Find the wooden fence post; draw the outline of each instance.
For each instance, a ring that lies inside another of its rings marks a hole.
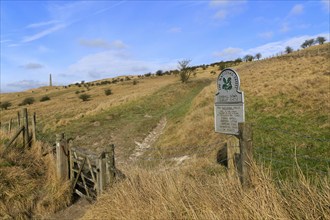
[[[108,159],[107,163],[108,167],[107,170],[108,174],[109,184],[111,186],[114,184],[115,180],[115,174],[116,170],[115,163],[115,159],[114,144],[110,144],[112,145],[109,145],[107,151],[108,149]]]
[[[36,138],[36,113],[34,112],[32,120],[32,134],[33,142],[35,143],[37,139]]]
[[[17,115],[17,119],[18,127],[21,127],[21,120],[20,113],[18,110]]]
[[[238,150],[239,146],[239,141],[235,136],[231,136],[227,142],[227,162],[229,175],[230,177],[234,177],[236,172],[235,173],[237,166],[235,163],[235,156]]]
[[[11,133],[12,125],[12,117],[9,122],[8,133]]]
[[[246,123],[239,123],[239,135],[240,155],[241,159],[240,166],[240,179],[243,186],[244,187],[249,187],[251,184],[251,175],[250,175],[253,156],[252,134],[252,128],[250,124]]]
[[[98,159],[98,173],[97,177],[98,187],[98,195],[100,195],[102,194],[104,189],[105,189],[106,181],[106,167],[105,154],[103,151]]]
[[[68,156],[69,156],[67,147],[66,142],[64,137],[64,133],[60,133],[62,134],[56,134],[56,166],[57,174],[58,178],[64,181],[68,180]]]
[[[29,145],[29,134],[28,119],[28,113],[27,108],[22,108],[22,113],[23,121],[25,129],[25,133],[24,135],[25,139],[24,141],[26,145]]]

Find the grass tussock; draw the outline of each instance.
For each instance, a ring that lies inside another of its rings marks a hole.
[[[57,211],[65,207],[70,203],[71,197],[69,191],[69,184],[62,184],[56,177],[55,162],[53,156],[51,155],[42,156],[42,150],[41,150],[43,143],[38,142],[30,149],[26,149],[16,145],[11,146],[11,148],[6,150],[3,144],[0,145],[0,219],[25,219],[33,217],[40,217]],[[1,138],[7,135],[1,132]]]
[[[254,174],[252,178],[252,187],[248,189],[243,189],[237,178],[230,178],[224,174],[223,169],[218,165],[213,165],[207,160],[197,160],[193,166],[174,170],[156,171],[148,171],[141,169],[130,169],[128,179],[112,188],[98,200],[96,204],[85,214],[84,219],[326,219],[330,218],[329,201],[329,185],[327,181],[320,181],[318,186],[310,184],[303,176],[294,183],[284,182],[276,183],[271,180],[270,172],[265,169],[261,169],[254,165]]]

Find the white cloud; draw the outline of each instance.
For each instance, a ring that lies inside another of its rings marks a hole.
[[[34,35],[30,36],[26,36],[22,41],[24,43],[25,43],[37,40],[50,34],[66,27],[68,25],[62,24],[58,24],[50,28],[40,32]]]
[[[254,48],[249,49],[245,51],[244,50],[245,54],[252,54],[261,53],[263,57],[266,57],[285,51],[285,48],[288,46],[292,47],[295,50],[299,49],[301,45],[305,40],[313,38],[314,39],[319,36],[322,36],[329,40],[329,34],[323,33],[320,34],[314,35],[313,36],[307,35],[296,37],[291,38],[286,40],[273,42]]]
[[[101,39],[91,39],[89,40],[85,39],[81,39],[79,42],[80,45],[87,47],[95,48],[108,49],[123,49],[127,47],[126,43],[125,45],[121,40],[116,40],[110,43],[105,40]]]
[[[289,14],[290,15],[294,15],[292,16],[302,14],[304,10],[304,8],[302,4],[296,4],[291,10]]]
[[[17,90],[17,89],[21,90],[25,90],[29,89],[36,88],[47,85],[48,84],[43,82],[32,80],[23,80],[19,81],[7,84],[8,90]]]
[[[240,57],[243,51],[241,48],[235,48],[229,47],[224,49],[220,52],[216,52],[212,55],[219,58],[225,61],[228,60],[232,60],[237,58]]]
[[[81,77],[90,77],[94,79],[97,77],[112,77],[118,75],[141,74],[148,72],[153,72],[160,69],[165,70],[175,69],[177,65],[177,61],[165,61],[153,60],[151,61],[137,60],[128,55],[127,53],[108,50],[99,53],[91,54],[81,58],[80,60],[73,64],[69,66],[67,73],[71,76],[74,75]]]
[[[295,50],[299,49],[301,45],[305,40],[310,39],[314,39],[319,36],[323,36],[324,37],[329,41],[330,35],[329,37],[329,33],[319,33],[321,34],[313,35],[314,36],[307,35],[295,37],[285,40],[268,43],[257,47],[244,50],[240,48],[234,48],[230,47],[225,49],[220,52],[215,52],[213,55],[224,61],[228,60],[232,60],[235,59],[239,57],[243,57],[248,54],[254,55],[258,53],[261,53],[264,58],[274,55],[281,52],[284,52],[286,47],[289,46],[293,48]]]
[[[271,31],[267,32],[259,33],[258,35],[259,37],[265,39],[271,39],[273,37],[274,33]]]
[[[30,70],[40,69],[44,67],[42,64],[36,63],[29,63],[19,66],[23,68],[25,69]]]

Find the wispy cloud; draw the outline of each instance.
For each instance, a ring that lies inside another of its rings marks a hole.
[[[271,39],[274,35],[273,31],[269,31],[267,32],[263,32],[258,34],[259,37],[265,39]]]
[[[239,57],[243,51],[241,48],[236,48],[228,47],[230,48],[226,48],[219,52],[214,52],[213,55],[214,57],[223,58],[226,60],[231,60],[235,59]]]
[[[85,39],[81,39],[80,41],[79,39],[79,44],[83,46],[93,48],[110,49],[122,49],[127,48],[127,45],[122,42],[121,40],[117,40],[113,41],[110,43],[105,40],[101,39],[88,39],[90,40]]]
[[[330,11],[330,1],[328,0],[321,0],[321,3],[324,10],[329,13]]]
[[[241,13],[244,9],[246,2],[245,0],[240,1],[240,0],[235,1],[225,0],[212,0],[211,2],[210,0],[209,6],[216,11],[213,16],[213,20],[214,19],[218,21],[224,21],[230,16],[234,16]],[[227,12],[230,11],[230,13]]]
[[[14,90],[18,89],[21,90],[25,90],[29,89],[36,88],[47,85],[48,84],[43,82],[32,80],[21,80],[16,82],[10,83],[6,85],[9,89],[9,90],[14,89]]]
[[[25,69],[30,70],[40,69],[44,67],[42,64],[36,63],[28,63],[26,64],[20,66],[20,67]]]
[[[58,24],[50,28],[40,32],[31,36],[26,36],[22,41],[22,43],[25,43],[37,40],[50,34],[57,31],[62,29],[68,26],[64,24]]]
[[[181,33],[182,32],[182,28],[178,27],[173,27],[167,30],[169,31],[167,32],[172,33]]]
[[[46,26],[59,23],[59,21],[57,20],[51,20],[49,21],[34,23],[27,25],[26,28],[37,28]]]
[[[304,6],[301,4],[297,4],[295,5],[294,5],[289,14],[289,15],[294,16],[302,14],[304,10]]]
[[[283,22],[285,23],[282,23],[280,30],[280,32],[285,33],[291,30],[291,28],[289,26],[288,22]]]

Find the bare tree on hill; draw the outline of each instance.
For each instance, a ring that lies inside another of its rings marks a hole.
[[[180,72],[179,73],[181,82],[184,83],[186,83],[189,79],[191,75],[194,71],[194,69],[193,68],[189,66],[189,62],[190,64],[191,60],[181,60],[183,61],[178,61],[178,68]]]

